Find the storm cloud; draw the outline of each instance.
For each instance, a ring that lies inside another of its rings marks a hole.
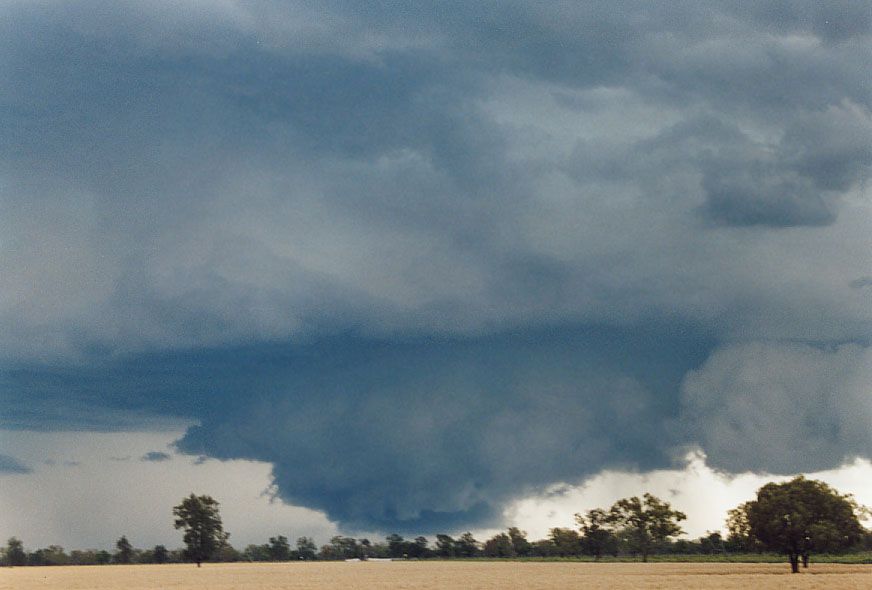
[[[281,499],[319,509],[346,526],[421,530],[495,521],[512,496],[616,466],[645,470],[671,465],[687,446],[700,446],[720,469],[785,471],[823,469],[872,452],[858,420],[868,416],[869,380],[863,378],[872,332],[872,299],[859,282],[872,271],[872,206],[867,183],[872,157],[872,96],[868,82],[872,18],[865,2],[707,3],[437,3],[308,2],[140,3],[91,1],[62,4],[9,2],[0,11],[0,209],[0,423],[4,428],[126,430],[196,423],[177,444],[179,451],[207,457],[269,461]]]

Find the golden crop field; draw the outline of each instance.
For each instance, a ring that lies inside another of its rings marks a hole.
[[[612,589],[700,588],[755,590],[792,588],[801,589],[872,589],[872,565],[813,564],[805,573],[789,575],[787,564],[641,563],[475,562],[424,562],[352,563],[333,562],[246,564],[205,564],[200,570],[191,565],[90,566],[5,568],[0,571],[0,590],[143,590],[147,589],[176,590],[244,590],[393,589],[414,590],[423,589],[504,590],[508,588],[541,589]]]

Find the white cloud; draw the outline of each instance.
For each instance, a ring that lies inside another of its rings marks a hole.
[[[644,474],[609,470],[602,472],[579,486],[557,485],[550,487],[548,492],[519,500],[508,507],[505,513],[506,523],[528,531],[530,538],[544,538],[552,526],[575,527],[574,514],[598,507],[607,508],[618,499],[649,492],[671,503],[673,507],[686,513],[688,519],[682,522],[682,527],[690,538],[701,536],[708,531],[718,530],[726,535],[725,522],[727,511],[754,497],[757,489],[769,481],[783,481],[792,477],[747,472],[729,476],[707,466],[704,454],[696,453],[689,457],[690,461],[684,470],[659,470]],[[861,504],[872,505],[872,463],[865,460],[858,460],[837,469],[806,474],[810,478],[825,481],[842,493],[852,493]],[[480,536],[491,534],[494,531],[481,531]]]
[[[225,529],[231,533],[231,544],[240,549],[251,543],[265,543],[271,535],[283,534],[293,541],[300,536],[311,536],[324,543],[337,531],[323,514],[270,499],[270,465],[263,463],[242,460],[221,462],[211,459],[201,463],[188,456],[175,456],[171,461],[143,462],[137,459],[150,451],[168,451],[167,445],[180,436],[181,432],[142,433],[117,433],[0,431],[1,446],[34,467],[31,474],[3,475],[0,487],[0,533],[3,539],[16,535],[31,549],[58,543],[67,549],[83,548],[112,549],[116,540],[125,534],[137,548],[147,548],[159,544],[175,547],[182,545],[180,532],[173,528],[172,507],[189,493],[208,494],[218,500]]]

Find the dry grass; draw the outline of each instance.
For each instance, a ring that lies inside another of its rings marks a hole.
[[[0,590],[31,590],[38,589],[89,590],[200,589],[221,590],[372,589],[459,589],[504,590],[508,588],[541,589],[564,589],[568,588],[605,589],[706,588],[756,590],[791,588],[804,589],[872,589],[872,565],[813,564],[808,571],[798,575],[789,575],[787,564],[657,563],[609,563],[454,562],[432,561],[428,562],[355,563],[207,564],[200,569],[190,565],[93,566],[5,568],[0,571]]]

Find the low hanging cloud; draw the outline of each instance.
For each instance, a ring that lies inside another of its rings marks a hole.
[[[178,443],[179,451],[223,459],[246,458],[272,462],[278,494],[353,527],[433,528],[492,521],[512,495],[619,465],[645,470],[669,464],[680,449],[697,444],[724,470],[822,468],[871,452],[853,417],[869,415],[866,401],[859,376],[872,331],[872,303],[862,282],[871,269],[869,177],[872,119],[867,70],[871,17],[865,2],[656,6],[645,3],[443,3],[402,7],[352,2],[143,5],[93,0],[54,5],[11,1],[0,7],[0,72],[6,81],[0,118],[0,424],[10,429],[163,429],[196,423]],[[768,407],[765,420],[748,410]],[[822,402],[840,411],[816,412]]]
[[[503,504],[518,495],[539,490],[544,482],[576,480],[610,465],[634,469],[671,465],[676,459],[671,448],[675,441],[663,427],[674,403],[667,401],[670,388],[647,371],[620,367],[618,359],[628,359],[631,349],[640,361],[656,362],[666,382],[677,380],[682,370],[663,352],[626,341],[616,335],[595,337],[575,334],[535,341],[513,336],[469,342],[422,343],[334,354],[332,360],[310,359],[315,368],[283,368],[272,375],[263,390],[249,390],[244,398],[211,411],[176,444],[181,452],[224,459],[245,458],[271,462],[279,496],[290,502],[324,510],[330,518],[351,529],[422,531],[452,530],[467,523],[498,524]],[[696,344],[679,341],[670,343],[673,351]],[[597,347],[611,348],[615,356],[605,356]]]
[[[788,473],[817,470],[838,465],[852,458],[869,458],[872,450],[872,349],[858,345],[820,346],[787,343],[755,342],[727,346],[715,351],[702,367],[689,373],[683,384],[684,422],[693,425],[692,438],[699,441],[706,453],[710,465],[731,472],[749,470]]]

